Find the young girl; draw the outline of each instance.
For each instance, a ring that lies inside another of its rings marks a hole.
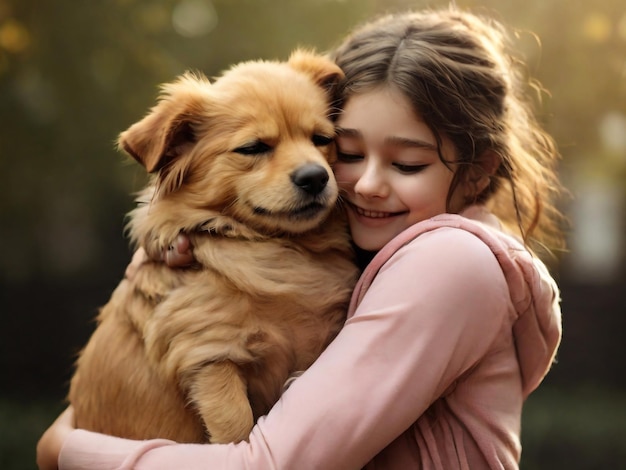
[[[126,468],[153,469],[193,468],[249,469],[516,469],[520,459],[520,423],[523,402],[542,380],[552,364],[560,340],[561,324],[558,288],[531,248],[559,244],[558,213],[551,201],[560,188],[553,169],[557,155],[551,138],[540,128],[523,93],[527,79],[507,50],[507,34],[497,22],[452,8],[384,17],[353,32],[333,54],[347,76],[337,92],[337,143],[339,159],[334,168],[364,271],[355,291],[344,329],[313,366],[294,382],[267,416],[260,418],[246,443],[223,445],[190,445],[161,440],[131,441],[73,429],[70,407],[40,439],[38,459],[41,468],[56,468],[57,461],[63,470]]]

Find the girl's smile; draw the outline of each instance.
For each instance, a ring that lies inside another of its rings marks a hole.
[[[406,211],[398,212],[386,212],[366,209],[358,206],[348,201],[349,209],[353,211],[355,218],[359,219],[360,222],[365,225],[376,226],[380,226],[389,223],[392,218],[399,217],[407,213]]]

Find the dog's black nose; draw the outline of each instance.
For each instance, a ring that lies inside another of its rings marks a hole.
[[[316,195],[322,192],[328,183],[329,175],[325,168],[318,164],[309,163],[302,166],[296,170],[291,175],[292,182],[310,195]]]

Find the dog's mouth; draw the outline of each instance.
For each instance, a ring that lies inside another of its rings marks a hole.
[[[311,202],[287,211],[273,211],[260,207],[254,207],[254,213],[258,215],[273,217],[287,218],[293,220],[308,220],[316,218],[323,212],[327,210],[328,206],[319,202]]]

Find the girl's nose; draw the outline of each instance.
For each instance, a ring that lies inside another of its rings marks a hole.
[[[358,179],[354,187],[354,192],[366,198],[381,197],[379,198],[387,197],[389,193],[389,187],[384,177],[384,173],[380,167],[375,161],[370,160],[365,164],[363,172]]]

